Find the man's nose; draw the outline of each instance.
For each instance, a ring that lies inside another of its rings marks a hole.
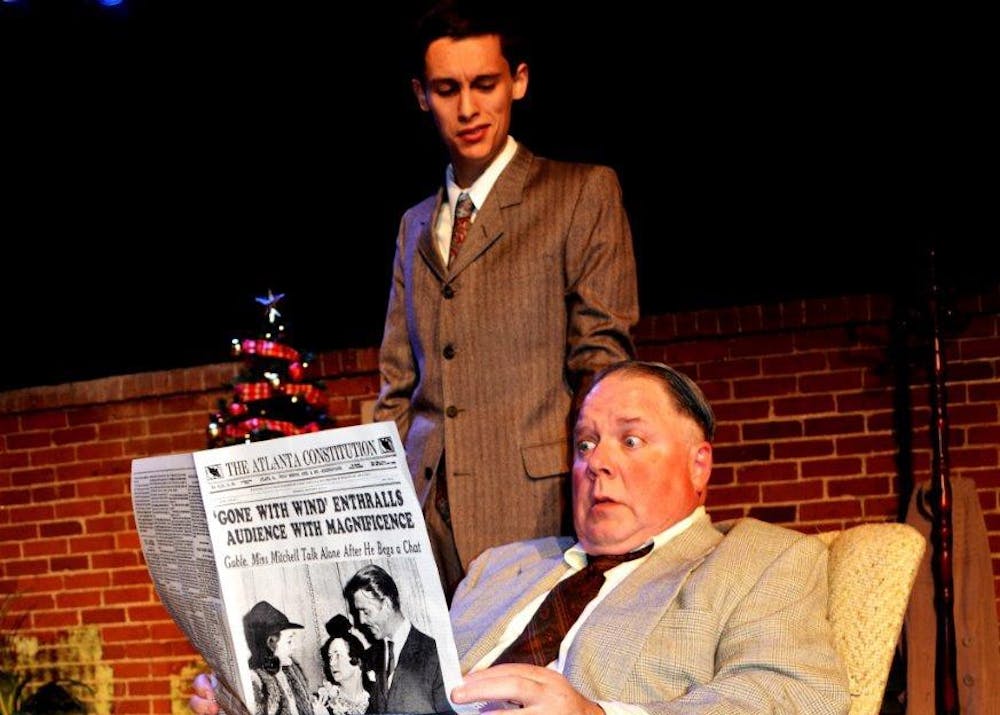
[[[587,453],[586,458],[587,471],[588,475],[595,479],[598,476],[605,476],[611,474],[611,462],[610,447],[598,443]]]
[[[471,88],[466,87],[460,91],[459,102],[459,115],[461,120],[465,121],[469,121],[478,113]]]

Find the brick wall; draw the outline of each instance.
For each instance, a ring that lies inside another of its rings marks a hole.
[[[201,449],[207,417],[218,397],[229,395],[218,387],[235,374],[236,364],[226,364],[0,393],[0,594],[20,592],[6,622],[23,616],[20,632],[38,637],[42,648],[35,661],[57,664],[66,672],[100,680],[95,711],[163,713],[178,705],[198,658],[159,605],[145,570],[131,513],[128,472],[133,457]],[[662,360],[682,369],[700,382],[715,407],[719,421],[709,509],[717,519],[748,515],[810,531],[897,519],[900,490],[929,477],[929,391],[925,362],[912,365],[893,326],[891,301],[877,295],[740,307],[644,317],[636,334],[642,358]],[[952,476],[974,479],[989,533],[995,588],[1000,591],[1000,292],[966,298],[956,308],[966,320],[946,343]],[[320,356],[318,372],[326,377],[336,424],[357,423],[363,401],[373,396],[377,386],[375,349],[337,351]]]

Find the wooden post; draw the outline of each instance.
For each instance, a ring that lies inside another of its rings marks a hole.
[[[952,493],[949,474],[948,447],[947,390],[945,374],[945,359],[940,316],[941,311],[935,266],[935,250],[930,251],[931,288],[929,309],[931,324],[931,377],[930,382],[932,462],[931,497],[934,520],[931,531],[933,551],[932,564],[935,588],[935,606],[937,614],[936,659],[935,675],[936,685],[936,712],[942,715],[957,715],[960,711],[958,699],[954,618],[953,610],[954,602],[952,506]]]

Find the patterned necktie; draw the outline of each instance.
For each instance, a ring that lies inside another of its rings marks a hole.
[[[385,675],[386,689],[388,690],[390,683],[390,679],[392,675],[394,666],[394,660],[393,641],[386,638],[387,656],[387,660],[385,670]]]
[[[453,263],[463,242],[465,241],[474,208],[473,202],[467,193],[463,192],[459,195],[456,205],[449,255],[449,266]]]
[[[545,598],[521,634],[498,657],[493,664],[510,663],[525,663],[546,666],[557,658],[563,638],[579,617],[586,606],[598,593],[603,584],[605,571],[622,563],[647,555],[652,550],[652,543],[642,549],[621,555],[609,555],[587,556],[588,562],[585,568],[558,583]]]

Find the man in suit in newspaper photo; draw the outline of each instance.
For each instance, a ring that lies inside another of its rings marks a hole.
[[[415,713],[448,712],[450,708],[446,695],[435,640],[417,629],[401,612],[399,592],[395,581],[383,568],[373,564],[361,568],[344,586],[344,596],[353,614],[357,627],[371,637],[371,646],[365,653],[366,669],[374,675],[376,686],[368,713]]]

